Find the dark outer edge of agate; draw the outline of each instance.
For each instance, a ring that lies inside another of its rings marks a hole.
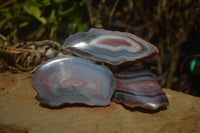
[[[135,77],[140,77],[145,76],[153,78],[153,76],[149,73],[145,72],[147,73],[144,72],[142,73],[137,74],[139,73],[132,73],[131,75],[127,75],[122,73],[123,74],[117,73],[115,73],[114,76],[119,80],[129,79]]]
[[[138,105],[128,106],[130,105],[126,102],[119,101],[115,101],[113,98],[112,101],[116,103],[121,104],[129,108],[133,108],[132,109],[140,107],[138,108],[140,108],[148,110],[157,110],[163,107],[167,107],[168,105],[168,103],[161,104],[155,107],[149,106],[148,104],[144,105]]]
[[[113,101],[116,103],[121,104],[127,107],[131,108],[135,108],[139,107],[145,109],[152,110],[156,110],[162,108],[160,107],[165,107],[169,105],[169,101],[166,95],[160,95],[165,97],[167,98],[163,101],[164,102],[160,104],[156,104],[159,106],[154,107],[147,104],[143,105],[142,104],[134,105],[133,103],[132,107],[127,101],[123,101],[122,99],[115,98],[117,97],[115,95],[117,94],[113,94],[112,102]],[[125,95],[131,95],[129,94],[125,93]],[[122,95],[120,93],[117,95]],[[143,96],[138,96],[141,97]]]

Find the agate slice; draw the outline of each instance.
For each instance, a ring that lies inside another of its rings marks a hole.
[[[88,60],[77,57],[71,56],[63,56],[61,57],[53,58],[44,63],[35,73],[31,79],[31,83],[32,85],[38,93],[40,102],[47,104],[51,106],[58,106],[65,103],[82,103],[87,105],[96,106],[105,106],[110,104],[111,97],[115,88],[115,81],[111,72],[107,67],[103,66],[97,65]]]
[[[126,62],[134,62],[139,60],[143,60],[144,58],[152,56],[157,53],[158,53],[158,49],[153,45],[138,37],[130,33],[120,32],[116,31],[112,31],[100,29],[91,29],[87,32],[82,32],[69,36],[66,40],[62,47],[64,49],[70,51],[78,56],[94,60],[95,61],[104,62],[113,65],[119,65]]]
[[[114,93],[113,98],[112,100],[117,103],[121,103],[128,107],[135,108],[135,107],[139,107],[150,110],[155,110],[168,105],[169,104],[168,99],[160,86],[152,76],[149,72],[138,67],[135,67],[131,68],[127,68],[123,70],[122,70],[115,74],[117,84],[117,88],[115,92]]]

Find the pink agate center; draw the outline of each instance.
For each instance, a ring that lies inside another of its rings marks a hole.
[[[118,36],[106,35],[102,35],[104,36],[101,36],[93,40],[90,44],[91,45],[95,46],[94,47],[106,49],[111,51],[115,51],[126,50],[132,52],[139,52],[143,50],[143,46],[134,41],[133,40],[126,37]]]
[[[109,45],[114,47],[123,46],[130,46],[128,47],[133,46],[131,44],[124,40],[114,39],[107,39],[105,40],[100,40],[98,43],[106,45]]]

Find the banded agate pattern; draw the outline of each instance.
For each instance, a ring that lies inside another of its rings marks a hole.
[[[54,58],[47,61],[36,71],[31,79],[31,83],[32,85],[38,93],[40,102],[47,104],[51,106],[58,106],[65,103],[81,103],[93,106],[105,106],[110,104],[111,97],[114,91],[116,83],[111,72],[107,67],[103,66],[97,65],[88,60],[77,57],[71,56],[62,56],[60,57]]]
[[[117,84],[117,88],[115,92],[114,91],[113,99],[111,99],[117,103],[121,103],[125,105],[132,108],[139,107],[150,110],[155,110],[168,105],[169,104],[168,99],[160,86],[150,73],[138,67],[134,67],[130,68],[127,68],[123,70],[122,70],[115,74]]]
[[[78,56],[94,60],[95,61],[104,62],[113,65],[119,65],[123,63],[131,61],[132,62],[134,62],[152,56],[157,53],[158,53],[158,49],[153,45],[138,37],[130,33],[120,32],[116,31],[112,31],[101,29],[91,29],[87,32],[82,32],[72,35],[67,38],[65,42],[62,46],[63,49],[70,51]]]

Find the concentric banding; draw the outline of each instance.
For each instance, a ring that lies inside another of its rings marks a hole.
[[[63,45],[62,47],[81,57],[88,58],[96,61],[105,62],[114,65],[118,65],[123,63],[126,62],[132,61],[132,62],[136,61],[141,60],[149,56],[151,56],[157,53],[158,53],[158,49],[156,47],[140,38],[132,34],[123,32],[112,31],[97,29],[92,29],[88,31],[90,32],[83,32],[75,34],[70,36]]]
[[[110,104],[111,97],[115,88],[116,83],[114,78],[111,72],[107,67],[103,66],[97,65],[88,60],[77,57],[71,56],[63,56],[54,58],[47,61],[36,71],[31,79],[31,83],[32,85],[38,93],[40,102],[47,104],[51,106],[58,106],[65,103],[81,103],[93,106],[105,106]]]
[[[132,108],[139,107],[146,109],[153,110],[159,109],[161,107],[167,106],[169,103],[167,98],[164,92],[160,86],[156,81],[151,75],[150,73],[144,70],[140,69],[141,70],[138,69],[132,70],[128,68],[125,69],[115,74],[117,84],[117,88],[114,93],[113,97],[113,101],[115,101],[117,103],[121,103],[127,106]]]

